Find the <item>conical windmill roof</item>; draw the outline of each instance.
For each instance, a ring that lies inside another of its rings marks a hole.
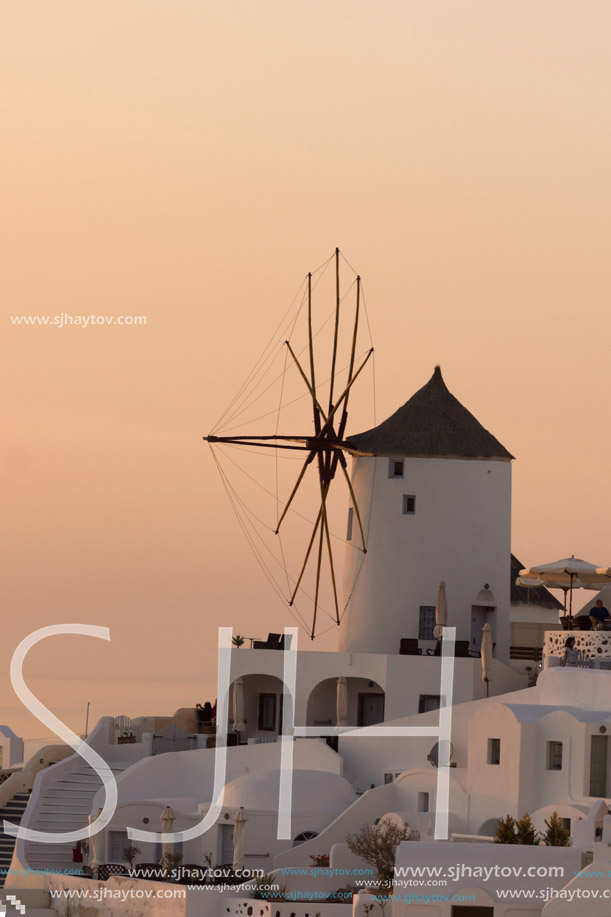
[[[436,366],[432,378],[389,418],[371,430],[349,437],[349,442],[356,452],[371,455],[438,457],[474,459],[492,459],[509,461],[514,457],[449,391],[443,379],[440,367]]]

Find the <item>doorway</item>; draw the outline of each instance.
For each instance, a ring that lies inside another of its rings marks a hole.
[[[233,839],[234,825],[232,824],[221,824],[221,866],[232,866],[234,853]]]
[[[607,747],[608,737],[604,735],[591,735],[591,742],[590,767],[590,796],[599,797],[607,797]]]
[[[365,693],[359,694],[358,701],[358,726],[362,727],[374,725],[383,722],[384,718],[384,705],[385,698],[383,694]]]
[[[471,639],[470,648],[471,652],[478,654],[481,648],[482,634],[483,625],[487,622],[488,614],[488,610],[483,606],[473,605],[471,611]]]

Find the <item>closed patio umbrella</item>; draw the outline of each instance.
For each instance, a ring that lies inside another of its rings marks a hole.
[[[173,825],[175,818],[175,814],[172,808],[168,805],[164,809],[161,815],[161,831],[162,835],[168,834],[172,833]],[[166,853],[174,853],[174,848],[173,843],[165,841],[162,841],[162,854],[161,859],[163,860]]]
[[[492,654],[493,650],[492,639],[492,629],[490,624],[486,623],[483,627],[483,631],[480,651],[482,663],[482,680],[486,685],[486,696],[489,697],[489,684],[491,679],[492,669]]]
[[[444,581],[440,581],[438,585],[438,590],[435,611],[435,617],[434,638],[441,639],[443,631],[443,627],[445,627],[447,622],[447,602],[446,585]]]
[[[233,684],[233,725],[234,731],[240,734],[246,732],[246,726],[244,722],[244,692],[243,681],[240,676]]]
[[[242,870],[244,866],[245,846],[245,838],[246,824],[249,820],[246,815],[244,807],[240,806],[234,818],[234,826],[233,837],[234,851],[232,867],[234,871]]]
[[[102,808],[99,808],[95,815],[89,817],[90,833],[90,853],[91,859],[89,864],[95,878],[97,875],[97,870],[104,860],[104,832],[100,831],[96,832],[94,828],[94,824],[102,813]]]
[[[337,727],[343,727],[348,726],[348,692],[346,679],[343,675],[338,678],[337,683],[336,713]]]

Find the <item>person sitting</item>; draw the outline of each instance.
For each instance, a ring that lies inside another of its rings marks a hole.
[[[604,606],[602,600],[598,599],[595,606],[592,610],[591,608],[590,619],[594,630],[609,630],[611,627],[611,618],[608,611]]]
[[[579,662],[579,653],[574,647],[575,641],[575,637],[569,637],[565,642],[565,650],[561,665],[563,667],[577,667]]]

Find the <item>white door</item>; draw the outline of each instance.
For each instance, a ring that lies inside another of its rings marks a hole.
[[[480,606],[472,606],[471,642],[471,650],[479,654],[481,648],[482,632],[483,627],[487,619],[487,614],[485,609]]]
[[[233,849],[233,832],[234,828],[233,824],[221,824],[221,865],[231,865],[233,862],[234,847]]]

